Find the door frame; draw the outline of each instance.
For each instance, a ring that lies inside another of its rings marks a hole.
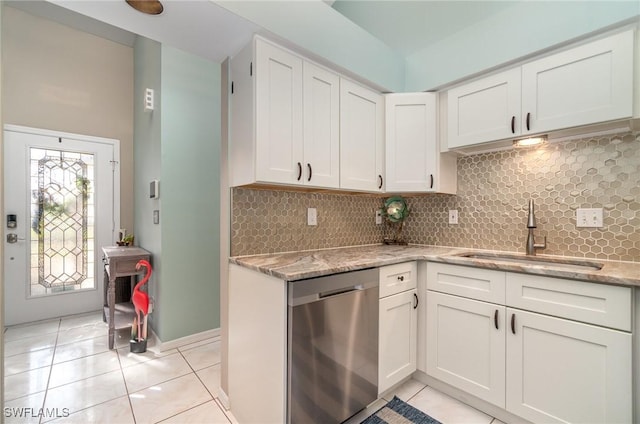
[[[25,134],[31,134],[41,136],[58,137],[82,142],[86,142],[111,146],[113,150],[113,164],[112,168],[113,196],[112,202],[113,206],[111,228],[111,242],[114,243],[117,232],[120,226],[120,141],[116,139],[78,134],[9,124],[3,125],[3,140],[6,132],[10,131]],[[100,294],[103,281],[100,270],[100,246],[95,245],[95,265],[96,269],[95,282],[95,290]],[[6,231],[3,224],[2,228],[3,246]],[[3,303],[2,305],[4,313],[4,302],[8,301],[3,295]],[[3,157],[6,146],[2,145]],[[4,198],[4,184],[2,187],[2,194]],[[3,273],[7,271],[3,266]],[[2,172],[7,172],[4,168]],[[2,277],[4,282],[4,273]],[[2,290],[4,291],[4,283]]]

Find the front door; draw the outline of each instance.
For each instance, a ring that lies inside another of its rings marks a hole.
[[[4,209],[3,221],[5,237],[4,262],[4,291],[5,326],[101,309],[103,305],[102,246],[114,245],[115,230],[119,225],[119,200],[114,187],[119,187],[119,173],[116,167],[119,153],[118,141],[21,127],[7,126],[4,132]]]

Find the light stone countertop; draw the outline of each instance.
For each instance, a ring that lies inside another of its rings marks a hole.
[[[497,258],[479,259],[463,257],[459,255],[472,252],[476,253],[516,255],[527,258],[524,254],[463,248],[415,245],[403,246],[369,245],[362,246],[236,257],[230,258],[230,262],[287,281],[293,281],[416,260],[421,260],[471,266],[516,272],[626,286],[640,286],[640,263],[611,261],[544,255],[538,255],[534,258],[545,260],[545,264],[524,264],[501,260]],[[570,260],[589,262],[596,262],[604,265],[601,270],[589,269],[579,269],[549,263]]]

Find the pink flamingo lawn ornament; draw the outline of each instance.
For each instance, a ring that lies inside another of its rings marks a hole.
[[[136,270],[140,270],[141,266],[147,268],[147,273],[141,281],[137,283],[133,290],[132,301],[138,320],[137,319],[138,331],[138,341],[146,340],[147,324],[147,318],[149,307],[149,296],[144,292],[140,290],[141,286],[147,283],[152,273],[152,268],[149,262],[145,260],[139,260],[136,265]],[[144,327],[142,327],[141,311],[144,315]]]

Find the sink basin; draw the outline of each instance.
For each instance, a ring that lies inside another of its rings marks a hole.
[[[523,265],[529,265],[546,266],[552,268],[560,268],[569,270],[592,271],[600,271],[604,265],[598,262],[576,259],[550,258],[534,256],[529,256],[513,254],[490,253],[466,252],[455,256],[468,258],[472,259],[485,260],[497,262],[505,262]]]

